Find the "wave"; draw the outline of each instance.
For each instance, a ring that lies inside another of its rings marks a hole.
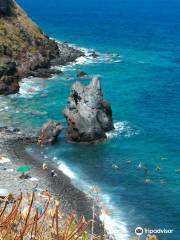
[[[108,53],[103,53],[97,52],[93,49],[91,49],[80,47],[74,44],[70,44],[68,45],[79,50],[83,52],[85,56],[78,57],[75,61],[64,66],[61,65],[57,66],[53,66],[50,68],[60,70],[64,72],[71,70],[76,70],[77,66],[93,64],[102,63],[119,63],[123,62],[122,56],[118,54]],[[42,91],[44,92],[44,86],[42,86],[42,82],[41,79],[33,77],[28,77],[30,78],[24,78],[20,83],[20,87],[19,94],[15,96],[18,96],[27,98],[31,98],[36,94],[37,94]],[[54,39],[57,43],[61,44],[63,43],[55,39]],[[52,79],[56,77],[56,73],[55,75],[51,77]],[[94,57],[93,54],[97,54],[97,57]]]
[[[101,210],[100,216],[100,220],[103,224],[105,229],[109,235],[113,238],[117,240],[127,240],[129,239],[129,235],[125,221],[123,219],[123,214],[113,203],[112,199],[109,194],[106,194],[102,192],[99,193],[99,197],[101,204],[100,203],[99,206]],[[95,185],[94,183],[87,179],[84,175],[79,169],[75,171],[72,170],[67,164],[62,161],[58,161],[58,169],[71,179],[73,184],[78,188],[84,192],[87,193],[87,191]],[[104,206],[108,206],[108,208],[112,213],[112,215],[107,214],[105,210]],[[54,158],[55,161],[59,160],[56,158]]]
[[[39,80],[32,77],[28,78],[24,78],[20,83],[20,86],[19,93],[15,95],[18,96],[27,98],[31,98],[35,95],[41,92],[41,91],[45,92],[44,87],[45,89],[45,87],[43,83],[44,81]]]
[[[61,171],[67,176],[71,179],[76,179],[75,173],[65,164],[64,163],[60,163],[58,167],[59,170]]]
[[[141,132],[140,131],[136,126],[132,126],[126,121],[119,121],[114,123],[114,130],[110,131],[111,132],[106,133],[107,138],[110,139],[122,136],[128,138],[132,136],[137,135]]]
[[[75,62],[67,64],[66,66],[57,66],[51,67],[57,69],[64,71],[68,70],[74,66],[83,65],[93,64],[102,63],[119,63],[123,62],[122,56],[118,54],[110,53],[101,53],[93,49],[81,47],[77,46],[78,45],[68,43],[69,46],[79,50],[83,52],[84,54],[84,56],[82,56],[76,59]],[[62,42],[56,39],[52,39],[55,40],[57,43],[62,44]],[[98,56],[95,57],[93,56],[94,54]]]

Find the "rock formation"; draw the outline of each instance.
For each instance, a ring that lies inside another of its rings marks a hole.
[[[39,137],[38,139],[38,143],[43,145],[48,144],[52,144],[56,142],[59,135],[63,128],[63,125],[62,127],[61,123],[54,121],[50,120],[48,123],[44,124],[41,130],[40,131]]]
[[[2,94],[6,95],[11,92],[11,93],[15,93],[19,88],[18,80],[19,78],[17,73],[16,64],[13,62],[4,62],[1,66],[1,61],[0,63],[0,94]]]
[[[73,61],[77,58],[85,55],[82,52],[69,46],[68,44],[58,44],[53,40],[49,39],[47,35],[34,23],[29,19],[24,11],[16,4],[15,0],[0,0],[0,94],[10,94],[18,91],[19,87],[18,81],[22,78],[30,76],[47,77],[54,73],[50,67],[52,65],[62,64],[63,65],[69,62]],[[14,68],[10,70],[10,65]]]
[[[112,113],[111,107],[109,103],[103,99],[103,97],[100,80],[99,78],[93,78],[88,86],[83,86],[79,81],[75,82],[71,90],[69,99],[69,103],[67,107],[64,111],[64,116],[66,117],[68,124],[68,130],[67,134],[70,141],[77,142],[85,142],[89,143],[94,142],[100,140],[106,139],[106,133],[114,128],[113,126]]]

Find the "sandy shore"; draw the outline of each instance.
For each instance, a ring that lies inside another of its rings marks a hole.
[[[87,220],[92,219],[92,203],[85,193],[79,190],[72,184],[70,179],[60,171],[56,169],[57,176],[52,178],[51,173],[51,169],[55,169],[55,166],[51,165],[48,165],[49,169],[46,171],[42,170],[42,162],[35,159],[26,152],[26,147],[31,144],[36,140],[36,137],[27,137],[21,132],[17,130],[12,129],[0,128],[0,156],[4,156],[5,158],[11,160],[4,163],[0,163],[0,188],[6,188],[11,192],[17,194],[21,191],[26,192],[31,192],[34,187],[38,185],[38,189],[43,191],[47,190],[56,198],[60,199],[62,211],[65,216],[75,210],[78,216],[84,215]],[[30,174],[31,178],[29,179],[23,180],[19,178],[20,174],[17,172],[17,168],[24,165],[28,165],[31,169]],[[97,218],[95,229],[96,234],[101,234],[103,230],[101,222]],[[4,167],[7,170],[3,170]]]

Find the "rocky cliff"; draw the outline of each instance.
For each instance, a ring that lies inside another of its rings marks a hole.
[[[87,142],[85,143],[97,142],[95,141],[106,139],[106,135],[105,133],[113,129],[112,110],[110,104],[106,101],[103,98],[102,90],[100,80],[99,78],[93,78],[88,86],[83,86],[78,80],[72,87],[69,99],[69,103],[67,107],[64,112],[66,118],[68,123],[68,140],[75,142]]]
[[[25,12],[18,6],[14,0],[0,0],[0,94],[8,94],[13,93],[18,91],[19,87],[19,79],[32,75],[37,77],[46,76],[46,77],[52,73],[50,69],[51,64],[55,65],[56,63],[61,64],[65,64],[69,62],[73,61],[84,54],[80,51],[75,49],[65,44],[58,45],[55,41],[49,39],[47,35],[34,23],[30,20]],[[47,68],[49,70],[47,73]]]

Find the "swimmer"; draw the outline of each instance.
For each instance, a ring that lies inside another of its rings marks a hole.
[[[152,181],[148,178],[146,178],[145,181],[146,184],[150,183]]]
[[[156,168],[156,171],[160,171],[161,169],[158,165]]]
[[[119,169],[118,165],[114,164],[112,166],[113,169]]]

